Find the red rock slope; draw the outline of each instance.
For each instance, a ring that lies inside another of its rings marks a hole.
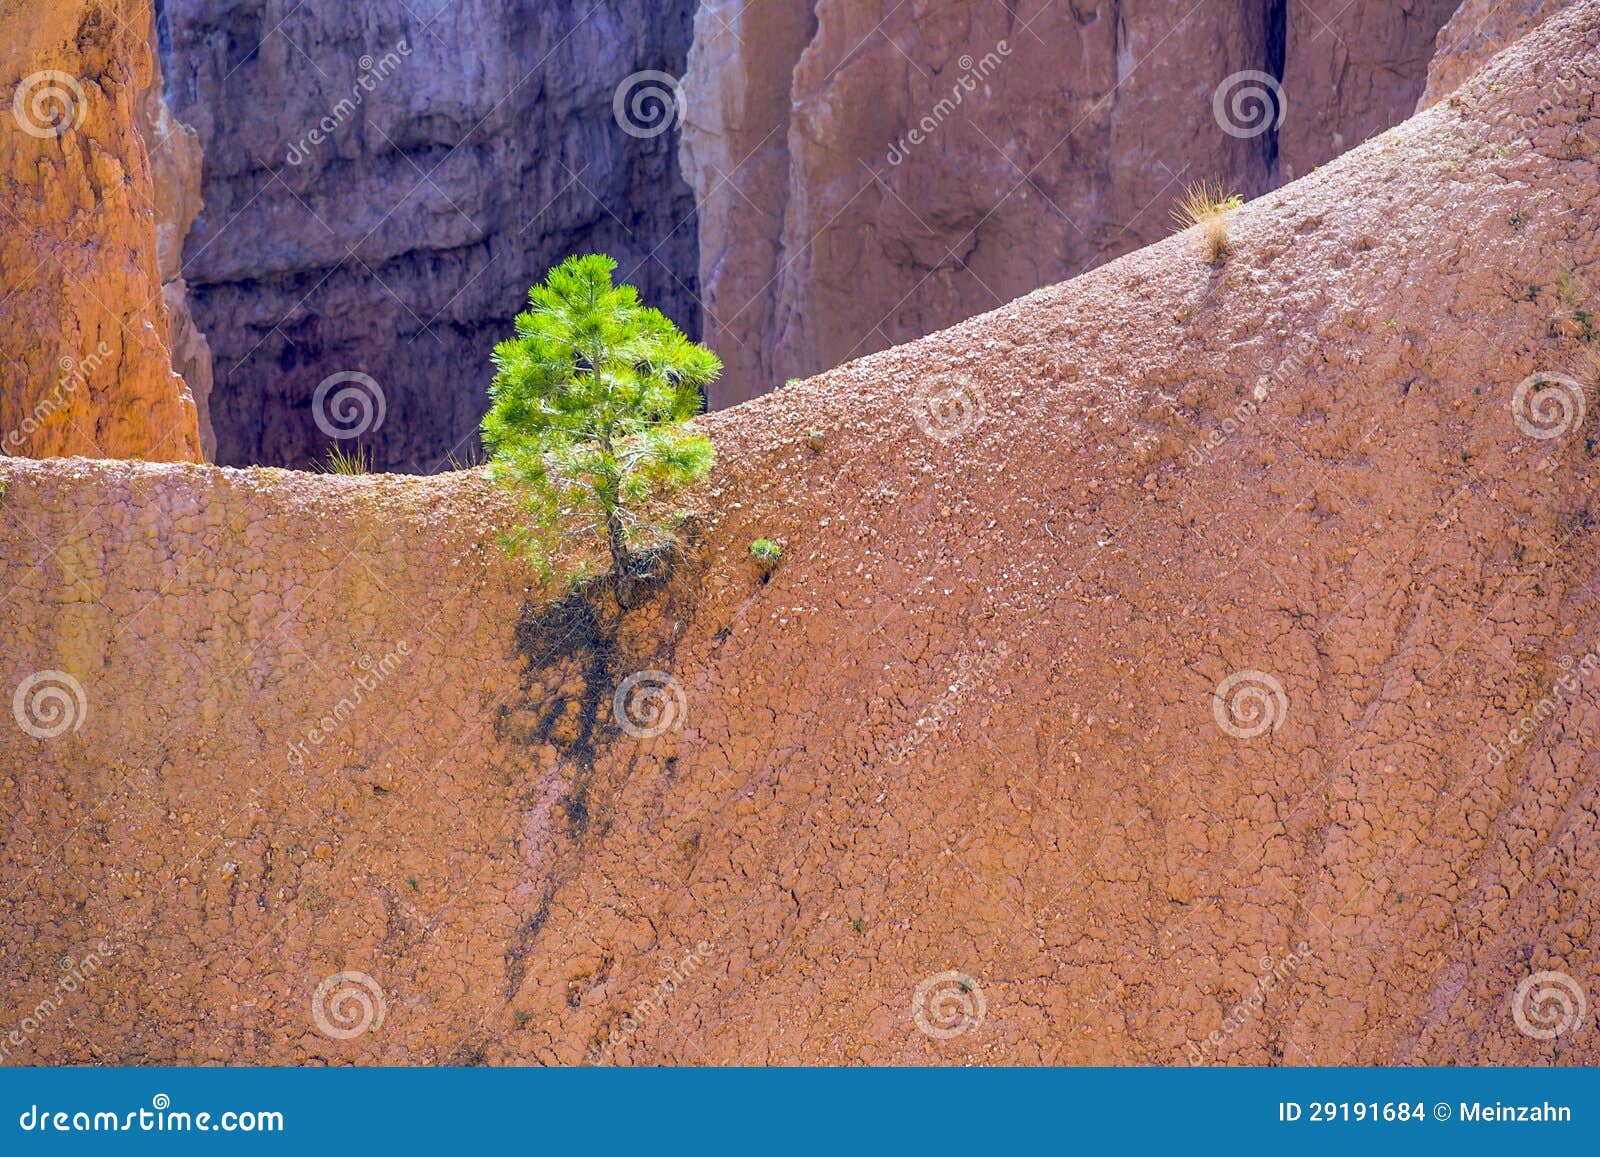
[[[723,462],[695,547],[670,584],[612,642],[579,612],[523,611],[526,581],[489,541],[502,515],[474,475],[410,479],[65,462],[4,464],[0,572],[5,691],[27,725],[0,729],[2,1025],[28,1025],[6,1060],[162,1062],[1600,1063],[1600,1031],[1548,1035],[1558,1002],[1513,1003],[1518,992],[1600,1001],[1595,931],[1600,899],[1600,694],[1593,384],[1600,0],[1558,14],[1450,100],[1233,216],[1233,257],[1214,269],[1182,235],[951,330],[861,361],[710,420]],[[788,544],[765,583],[746,551],[758,535]]]

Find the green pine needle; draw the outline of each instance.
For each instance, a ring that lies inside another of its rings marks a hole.
[[[710,440],[687,423],[703,408],[703,389],[721,373],[721,363],[711,351],[689,340],[659,311],[643,306],[634,287],[613,285],[616,262],[603,254],[569,258],[529,291],[529,309],[515,318],[516,337],[496,345],[490,409],[481,426],[493,479],[520,492],[527,520],[517,537],[518,550],[548,572],[558,570],[571,582],[582,574],[592,548],[607,550],[619,582],[638,572],[643,561],[674,544],[673,517],[657,513],[658,504],[709,475],[715,456]]]

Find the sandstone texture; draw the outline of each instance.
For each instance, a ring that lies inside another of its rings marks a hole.
[[[1464,0],[1451,18],[1439,32],[1435,52],[1429,64],[1427,86],[1418,106],[1420,112],[1451,93],[1496,54],[1523,36],[1548,15],[1565,7],[1571,0]]]
[[[1232,256],[1214,269],[1184,233],[942,332],[703,419],[721,457],[678,570],[611,638],[576,604],[555,602],[493,543],[511,511],[476,471],[425,479],[61,460],[0,462],[0,627],[16,726],[0,727],[0,1024],[6,1063],[1599,1063],[1600,702],[1594,318],[1600,263],[1600,0],[1581,0],[1550,19],[1445,102],[1231,215]],[[1523,1027],[1557,975],[1587,994],[1588,1030],[1544,1037]],[[757,536],[785,542],[783,562],[765,579],[747,554]]]
[[[171,327],[159,269],[150,162],[139,126],[140,101],[153,82],[150,0],[71,0],[45,5],[8,5],[0,10],[0,88],[6,103],[0,123],[0,284],[0,452],[15,456],[76,455],[173,461],[197,460],[201,454],[197,409],[189,389],[172,368]]]
[[[787,381],[940,328],[1154,241],[1171,230],[1170,208],[1187,183],[1209,178],[1252,196],[1300,176],[1410,114],[1422,89],[1434,37],[1457,0],[1305,0],[1196,5],[1183,0],[1102,0],[924,5],[858,0],[707,0],[699,6],[686,86],[688,112],[682,150],[698,205],[705,336],[730,367],[711,399],[718,406],[757,396]]]
[[[213,411],[220,463],[304,465],[355,431],[380,467],[433,472],[475,454],[477,423],[486,405],[492,345],[506,337],[531,285],[571,252],[608,251],[651,301],[693,332],[699,329],[694,201],[676,168],[674,128],[649,137],[623,131],[613,101],[624,80],[644,69],[681,75],[692,26],[686,8],[675,1],[525,4],[514,0],[377,0],[371,3],[306,5],[287,0],[161,0],[159,7],[168,96],[176,114],[196,129],[205,152],[204,211],[186,245],[186,277],[195,320],[216,353]],[[364,374],[367,407],[342,414],[313,406],[319,385],[335,374]],[[640,134],[677,119],[669,94],[666,108],[646,102],[634,126]]]

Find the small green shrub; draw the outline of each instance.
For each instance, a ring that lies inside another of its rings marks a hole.
[[[530,308],[515,319],[516,337],[495,347],[490,409],[481,426],[492,478],[520,494],[528,522],[510,534],[510,544],[551,576],[558,569],[569,584],[586,582],[600,547],[609,553],[613,589],[624,606],[633,582],[652,573],[657,560],[675,545],[682,512],[662,509],[660,504],[709,474],[715,457],[711,442],[688,423],[703,408],[703,389],[721,373],[721,363],[711,351],[690,341],[659,311],[643,306],[634,287],[612,285],[616,262],[602,255],[570,258],[529,291]]]
[[[769,569],[775,566],[782,557],[784,550],[783,545],[775,541],[765,538],[759,538],[750,544],[749,551],[752,557],[759,563]]]

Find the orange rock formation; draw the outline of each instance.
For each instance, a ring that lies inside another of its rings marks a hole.
[[[171,367],[171,324],[157,262],[156,218],[148,153],[137,122],[140,99],[152,82],[151,0],[72,0],[44,5],[8,5],[0,10],[0,88],[9,101],[0,115],[0,262],[6,294],[0,298],[0,452],[15,456],[75,455],[194,462],[202,455],[197,412],[190,389]]]

